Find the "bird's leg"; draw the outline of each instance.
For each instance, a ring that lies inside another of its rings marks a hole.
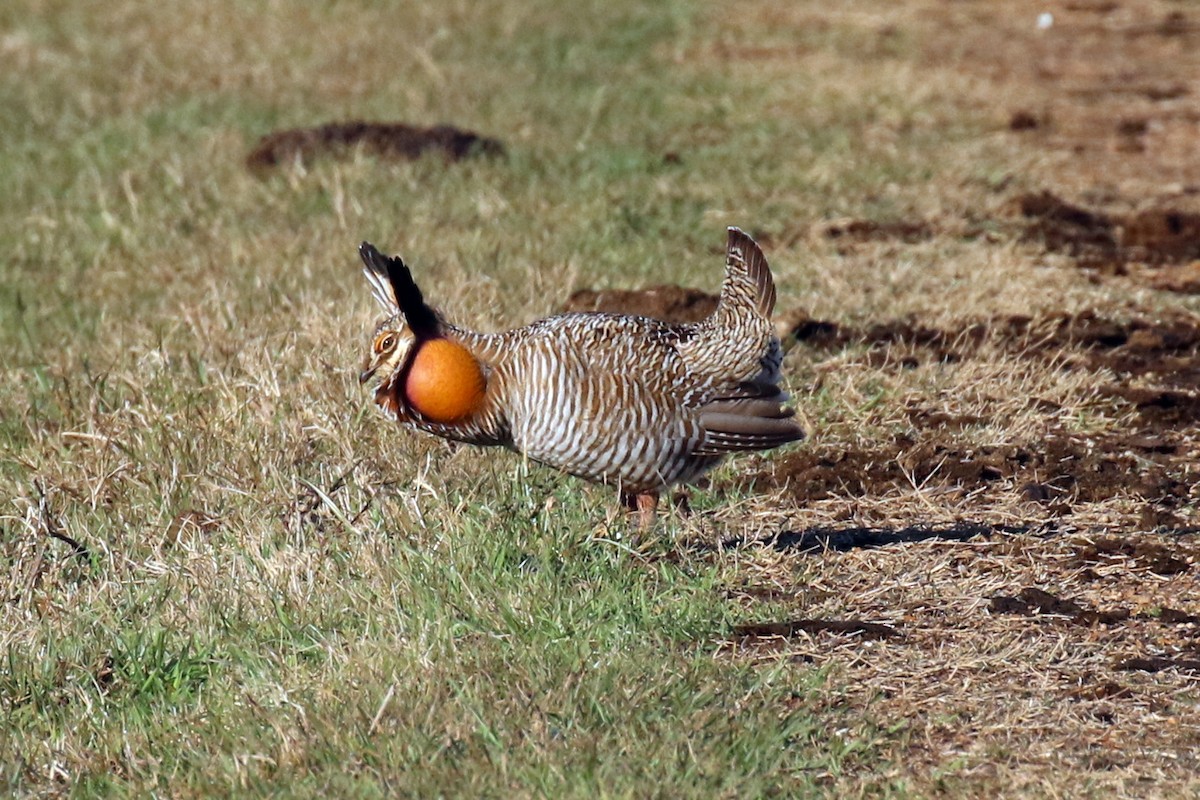
[[[633,512],[637,510],[637,495],[632,493],[621,490],[619,494],[621,504],[626,513],[632,514]]]
[[[653,526],[656,516],[656,512],[659,496],[658,492],[650,492],[636,493],[621,491],[620,496],[622,505],[630,515],[635,512],[638,514],[638,529],[643,532],[650,530]]]
[[[656,517],[656,513],[659,497],[658,492],[647,492],[645,493],[639,493],[636,497],[636,504],[639,516],[639,527],[641,531],[648,531],[653,527]]]

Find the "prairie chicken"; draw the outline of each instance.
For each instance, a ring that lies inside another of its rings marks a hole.
[[[365,241],[359,249],[374,296],[388,314],[376,327],[359,383],[378,377],[373,399],[386,415],[412,428],[470,444],[508,447],[532,459],[586,479],[616,485],[627,508],[638,510],[643,528],[653,523],[659,492],[672,485],[692,481],[732,452],[770,449],[805,437],[779,386],[782,351],[769,318],[775,304],[775,288],[767,262],[757,244],[740,229],[728,229],[726,271],[717,310],[696,324],[669,324],[652,318],[603,313],[567,313],[502,333],[483,334],[451,324],[427,304],[402,259],[385,256]]]

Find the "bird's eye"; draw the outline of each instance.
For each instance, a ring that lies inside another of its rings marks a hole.
[[[377,341],[376,348],[377,352],[383,352],[391,350],[395,346],[396,338],[394,334],[388,334]]]

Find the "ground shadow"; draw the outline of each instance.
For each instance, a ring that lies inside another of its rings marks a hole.
[[[829,550],[836,551],[877,548],[888,545],[936,540],[945,541],[965,541],[976,538],[1016,535],[1047,537],[1080,531],[1074,527],[1053,521],[1017,525],[995,525],[983,523],[962,522],[944,526],[915,525],[895,528],[856,526],[839,527],[818,525],[800,530],[786,530],[768,537],[740,537],[723,541],[721,545],[727,549],[761,544],[782,551],[816,552]],[[1200,533],[1200,526],[1183,527],[1162,527],[1151,530],[1128,531],[1127,536],[1132,537],[1142,534],[1167,535],[1184,535]]]
[[[929,526],[921,525],[892,528],[886,527],[849,526],[845,527],[814,526],[801,530],[783,531],[773,536],[729,542],[725,546],[734,546],[754,544],[768,545],[778,550],[792,550],[807,552],[830,550],[839,551],[881,547],[886,545],[934,540],[953,541],[964,541],[979,537],[987,537],[999,534],[1039,535],[1056,533],[1059,526],[1054,523],[1022,525],[992,525],[981,523],[962,522],[946,526]]]

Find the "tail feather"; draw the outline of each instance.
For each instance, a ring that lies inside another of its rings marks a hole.
[[[370,243],[364,241],[359,248],[360,256],[366,266],[365,272],[372,285],[374,297],[386,307],[391,306],[403,313],[406,321],[417,337],[437,336],[441,327],[441,322],[436,312],[426,303],[408,268],[399,257],[387,257]],[[385,276],[388,284],[382,283]]]
[[[794,410],[781,405],[788,398],[781,393],[778,397],[765,399],[751,398],[718,401],[707,404],[704,408],[704,413],[718,413],[728,415],[737,415],[746,417],[781,418],[788,418],[794,416]]]
[[[805,430],[793,418],[795,411],[783,405],[788,396],[775,385],[752,383],[740,385],[734,392],[707,403],[700,411],[698,418],[706,436],[696,453],[713,455],[735,451],[765,450],[805,438]]]
[[[740,228],[728,227],[726,277],[722,288],[721,303],[747,304],[764,317],[769,317],[773,311],[776,299],[776,291],[768,263],[757,243]]]
[[[806,433],[791,417],[763,417],[713,412],[706,412],[701,415],[701,423],[705,430],[705,440],[695,452],[699,454],[718,454],[737,451],[765,450],[803,439]]]

